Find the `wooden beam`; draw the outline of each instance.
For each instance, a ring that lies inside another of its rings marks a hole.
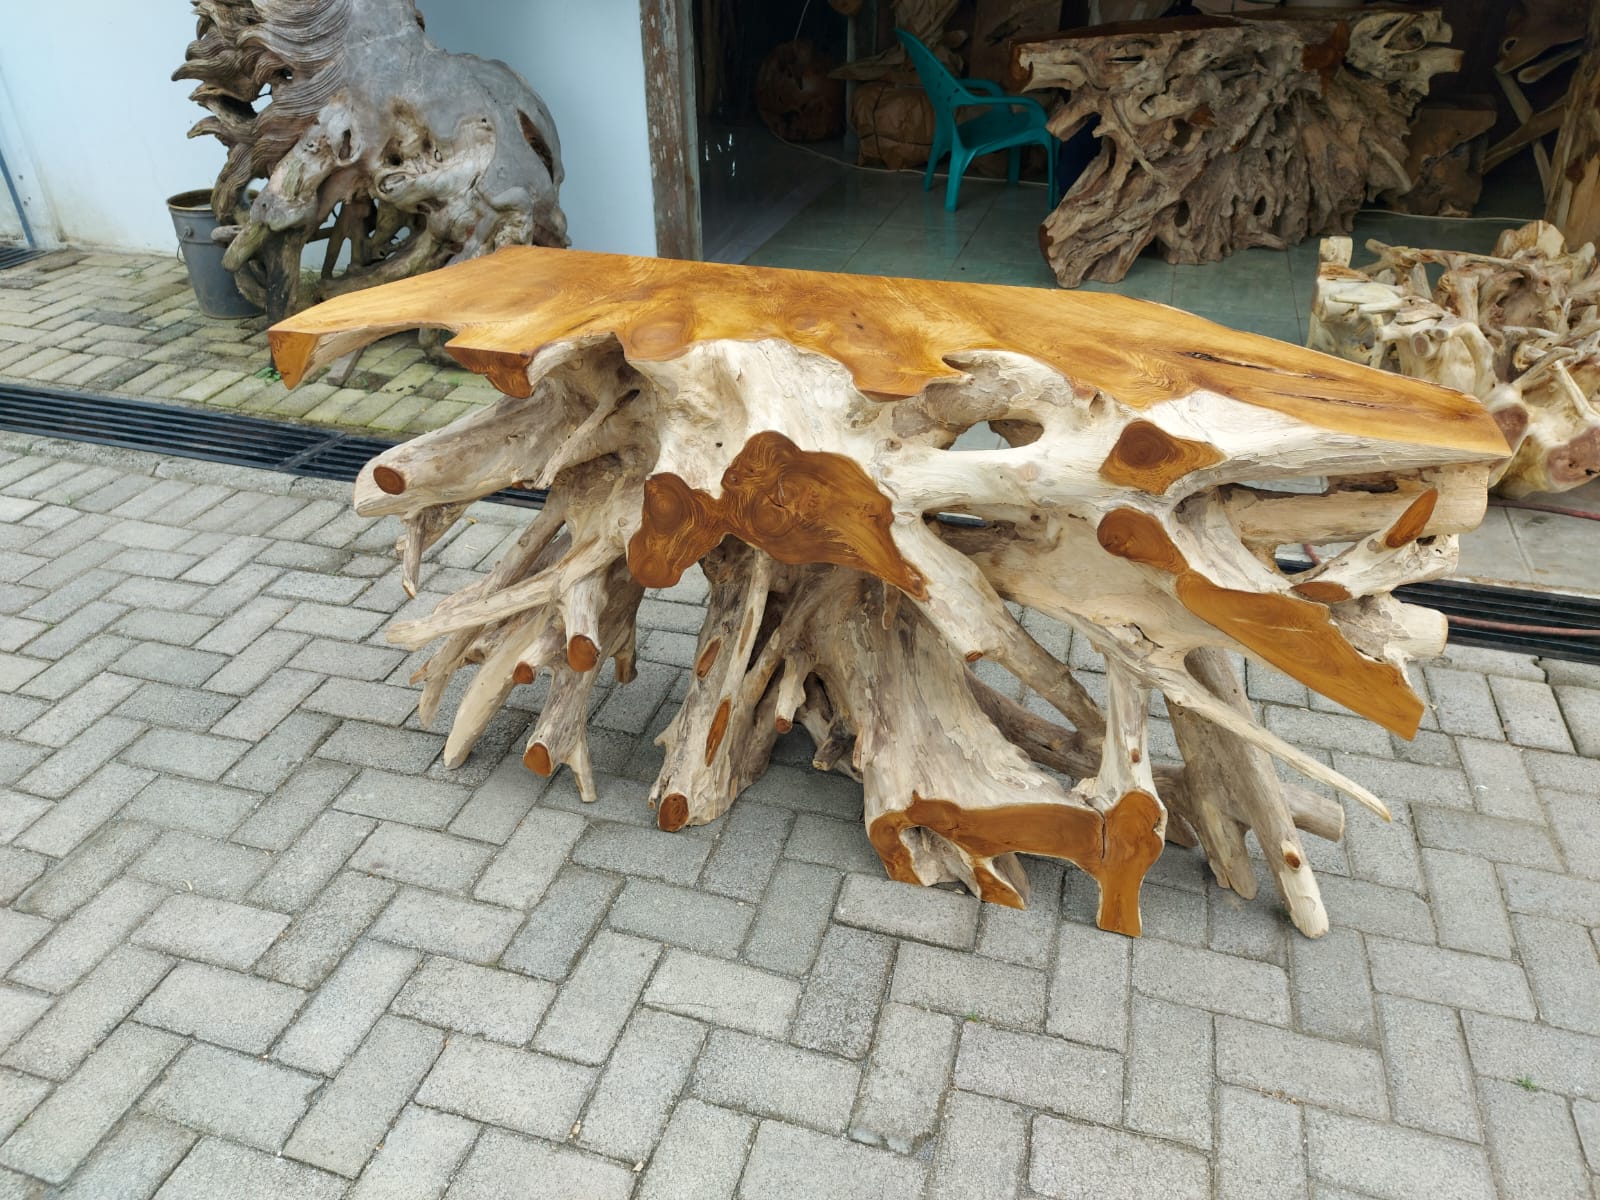
[[[647,120],[655,214],[656,253],[664,258],[699,259],[702,255],[702,234],[699,204],[698,147],[695,100],[692,21],[685,0],[640,0]]]

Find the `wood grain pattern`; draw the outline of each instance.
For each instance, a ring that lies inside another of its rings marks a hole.
[[[1136,488],[1154,495],[1164,494],[1178,479],[1192,472],[1223,461],[1225,456],[1209,443],[1173,436],[1149,421],[1134,420],[1125,427],[1099,470],[1101,477],[1112,483]]]
[[[718,498],[691,487],[673,473],[654,474],[646,482],[641,526],[628,545],[628,564],[636,579],[647,587],[671,587],[685,570],[730,533],[787,564],[828,563],[866,571],[918,598],[927,596],[925,580],[902,558],[889,533],[893,515],[889,502],[855,461],[838,454],[802,451],[784,435],[767,430],[750,439],[724,473]]]
[[[705,341],[780,339],[841,362],[863,392],[888,398],[916,395],[931,382],[962,377],[945,359],[964,351],[994,349],[1025,354],[1138,410],[1205,390],[1330,430],[1380,440],[1419,442],[1471,453],[1504,453],[1499,434],[1480,408],[1455,392],[1416,380],[1399,379],[1266,337],[1235,331],[1163,305],[1113,295],[641,258],[510,246],[494,254],[368,293],[340,297],[277,324],[269,334],[281,375],[291,387],[311,368],[396,331],[420,326],[460,330],[445,348],[468,368],[484,373],[510,395],[529,395],[526,369],[536,351],[554,341],[614,335],[631,361],[668,360]]]

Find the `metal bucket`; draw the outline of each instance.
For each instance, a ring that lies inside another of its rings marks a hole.
[[[259,314],[263,310],[241,295],[233,276],[223,265],[225,247],[212,240],[212,231],[219,226],[211,207],[210,191],[190,191],[171,196],[167,203],[180,243],[181,252],[201,311],[206,316],[223,319],[241,319]]]

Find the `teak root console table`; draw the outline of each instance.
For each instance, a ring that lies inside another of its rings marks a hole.
[[[1257,887],[1244,835],[1252,830],[1296,926],[1315,937],[1328,922],[1299,834],[1341,837],[1344,811],[1326,796],[1278,781],[1272,757],[1387,816],[1376,796],[1256,723],[1229,651],[1267,663],[1401,736],[1412,736],[1424,709],[1403,672],[1409,658],[1442,650],[1445,619],[1391,597],[1394,586],[1448,573],[1459,534],[1480,522],[1489,465],[1508,451],[1491,418],[1466,396],[1119,296],[792,271],[517,247],[431,274],[334,299],[275,326],[271,345],[286,383],[399,329],[454,329],[448,351],[505,393],[495,404],[375,457],[354,485],[358,513],[401,517],[404,584],[414,594],[422,555],[477,499],[509,485],[549,488],[549,501],[484,579],[388,632],[399,646],[442,645],[420,671],[422,720],[431,721],[454,672],[477,666],[453,720],[444,760],[459,765],[514,686],[552,676],[523,760],[539,774],[570,766],[586,799],[595,794],[583,725],[605,659],[622,685],[634,676],[635,615],[645,588],[668,587],[699,562],[710,588],[688,695],[660,739],[666,758],[650,797],[663,830],[715,820],[765,768],[778,736],[799,724],[816,741],[815,765],[862,781],[866,832],[893,879],[925,885],[958,880],[987,901],[1021,907],[1028,892],[1018,853],[1069,859],[1098,881],[1100,926],[1137,935],[1139,884],[1167,840],[1202,847],[1219,882],[1249,898]],[[1029,610],[1069,626],[1105,658],[1104,690],[1078,678],[1034,636]],[[1182,764],[1154,763],[1146,734],[1152,691],[1163,694]],[[1283,543],[1323,545],[1320,564],[1286,575],[1273,553]],[[955,452],[958,435],[986,422],[1009,448]],[[972,668],[986,658],[1016,680],[1002,689]]]

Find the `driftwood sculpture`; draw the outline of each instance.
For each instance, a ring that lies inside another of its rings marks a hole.
[[[1462,55],[1441,45],[1451,34],[1438,11],[1373,10],[1309,17],[1188,17],[1111,26],[1013,45],[1013,78],[1026,88],[1066,88],[1067,100],[1052,116],[1050,130],[1063,139],[1094,122],[1103,147],[1040,230],[1043,251],[1062,286],[1073,287],[1085,279],[1119,281],[1146,246],[1156,242],[1167,261],[1191,264],[1212,261],[1251,246],[1282,248],[1319,233],[1347,232],[1361,202],[1387,189],[1409,191],[1405,144],[1410,118],[1434,74],[1459,68]]]
[[[1391,246],[1369,240],[1378,261],[1360,270],[1352,270],[1350,238],[1325,240],[1313,300],[1308,345],[1348,359],[1456,388],[1482,401],[1514,452],[1490,477],[1499,492],[1510,497],[1567,490],[1600,475],[1600,275],[1593,243],[1569,252],[1555,226],[1537,222],[1502,233],[1492,255]],[[1427,267],[1444,268],[1435,285],[1428,284]]]
[[[459,764],[512,689],[548,672],[550,687],[523,758],[538,773],[570,766],[585,797],[594,795],[583,723],[605,659],[623,684],[633,675],[635,613],[644,588],[668,586],[697,561],[710,583],[708,608],[686,697],[661,739],[666,758],[650,796],[662,829],[715,820],[762,771],[779,735],[798,725],[816,741],[815,764],[862,781],[867,834],[894,879],[925,884],[957,880],[986,900],[1020,907],[1028,894],[1017,852],[1069,859],[1099,881],[1101,926],[1137,934],[1139,882],[1167,839],[1202,844],[1220,883],[1250,897],[1257,886],[1244,835],[1253,831],[1296,925],[1315,936],[1328,925],[1299,831],[1339,837],[1344,814],[1331,799],[1278,781],[1272,757],[1382,813],[1381,800],[1256,723],[1228,651],[1250,653],[1405,737],[1423,713],[1402,668],[1443,648],[1444,618],[1394,600],[1392,587],[1449,571],[1459,533],[1480,521],[1487,464],[1506,451],[1493,422],[1467,397],[1122,297],[520,249],[324,304],[274,327],[271,344],[287,383],[399,327],[458,329],[447,351],[506,393],[496,405],[379,455],[355,484],[357,512],[402,517],[403,583],[414,591],[423,554],[475,499],[514,483],[550,489],[545,508],[486,578],[389,631],[391,642],[411,648],[442,642],[419,676],[422,720],[431,721],[455,672],[477,665],[454,716],[444,760]],[[1103,699],[1027,631],[1023,608],[1067,624],[1106,659]],[[1163,693],[1184,763],[1155,764],[1147,740],[1150,695]],[[1277,545],[1349,542],[1312,571],[1286,576],[1274,562]],[[987,422],[1009,448],[952,452],[961,432]],[[1015,680],[1002,689],[973,673],[986,658]],[[1272,481],[1325,479],[1310,495],[1276,490]]]
[[[224,261],[245,295],[278,319],[319,299],[426,271],[514,244],[567,245],[566,222],[556,197],[563,175],[556,128],[542,100],[504,63],[443,51],[426,39],[414,0],[191,0],[198,16],[197,36],[173,78],[200,81],[191,97],[211,114],[190,129],[190,136],[215,135],[229,150],[211,202],[228,246]],[[302,250],[324,238],[327,243],[318,281],[302,279]]]

